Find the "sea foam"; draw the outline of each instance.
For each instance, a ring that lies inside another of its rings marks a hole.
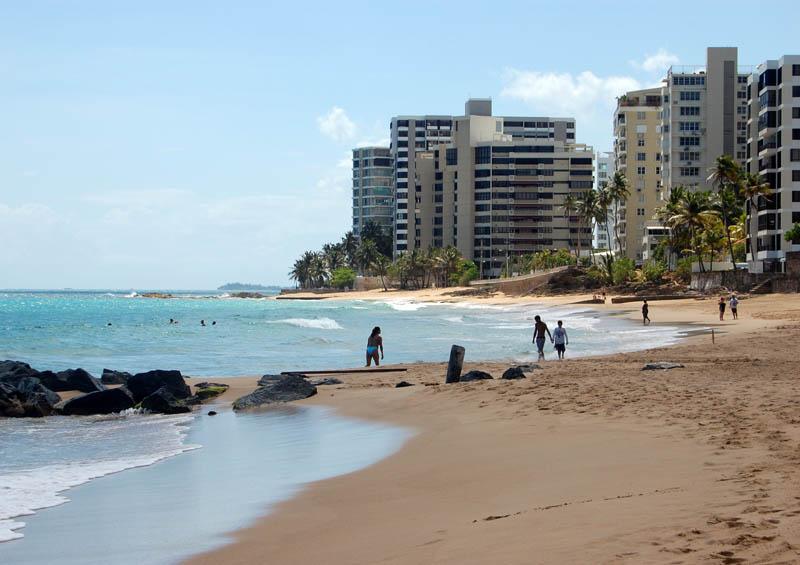
[[[344,329],[341,325],[333,319],[325,317],[311,319],[307,318],[290,318],[274,321],[270,323],[286,324],[298,327],[315,329],[334,330]]]

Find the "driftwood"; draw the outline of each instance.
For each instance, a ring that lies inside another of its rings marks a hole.
[[[452,383],[459,382],[461,375],[465,353],[465,348],[454,344],[451,349],[446,376],[446,383]]]
[[[281,372],[281,375],[296,375],[300,376],[307,375],[342,374],[374,373],[406,372],[408,368],[365,368],[363,369],[325,370],[297,371],[287,371]]]

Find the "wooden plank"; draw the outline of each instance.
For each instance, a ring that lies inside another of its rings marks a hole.
[[[286,371],[280,373],[283,375],[306,375],[329,374],[346,374],[371,373],[407,372],[407,368],[363,368],[365,369],[339,370],[321,370],[303,371],[299,370],[295,371]]]

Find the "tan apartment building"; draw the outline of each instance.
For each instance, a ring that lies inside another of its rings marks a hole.
[[[730,155],[743,165],[747,157],[747,81],[750,71],[738,66],[738,52],[736,47],[708,47],[705,66],[674,66],[669,69],[662,91],[664,104],[662,110],[662,125],[663,184],[668,194],[672,187],[681,185],[696,190],[709,190],[713,188],[708,183],[709,170],[720,155]]]
[[[639,263],[644,259],[643,241],[648,223],[652,220],[656,207],[661,206],[662,196],[661,121],[662,89],[660,87],[627,92],[618,98],[614,118],[614,142],[615,170],[624,174],[629,184],[630,195],[625,203],[620,203],[618,210],[618,219],[621,249],[617,252]]]
[[[579,239],[584,250],[590,250],[592,235],[591,225],[580,225],[577,216],[567,217],[562,206],[568,193],[580,197],[593,187],[593,152],[590,147],[573,143],[566,133],[574,133],[574,121],[569,119],[536,118],[527,123],[539,125],[539,131],[532,135],[537,126],[532,124],[527,136],[515,135],[515,128],[524,128],[525,118],[468,115],[454,119],[451,141],[435,148],[433,156],[433,215],[424,204],[419,208],[421,225],[430,223],[435,247],[455,245],[464,256],[476,260],[482,277],[497,277],[506,269],[510,271],[515,257],[544,250],[577,249]],[[418,171],[423,159],[428,160],[428,155],[420,155]]]
[[[379,225],[388,233],[392,233],[394,213],[393,182],[394,174],[393,159],[388,147],[371,146],[352,149],[352,199],[352,231],[356,236],[360,236],[361,228],[369,222]]]

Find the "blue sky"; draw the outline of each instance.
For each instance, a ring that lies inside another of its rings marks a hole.
[[[655,84],[670,63],[703,64],[707,45],[738,45],[740,65],[800,52],[795,29],[800,10],[793,2],[770,2],[777,17],[753,21],[753,2],[673,2],[669,7],[639,2],[336,2],[98,2],[32,0],[0,3],[0,288],[210,288],[232,280],[285,284],[292,261],[299,253],[340,237],[350,227],[350,148],[386,139],[391,115],[419,113],[461,113],[466,97],[493,97],[495,114],[576,116],[578,140],[601,150],[611,149],[611,111],[614,98],[623,89]]]

